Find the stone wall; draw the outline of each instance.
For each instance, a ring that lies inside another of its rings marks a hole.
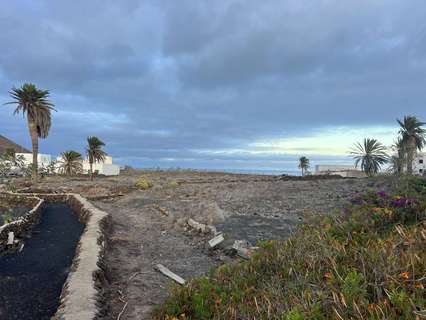
[[[52,320],[93,320],[105,313],[102,307],[104,282],[107,281],[105,271],[106,267],[103,260],[105,249],[105,238],[103,230],[109,227],[109,223],[108,214],[92,205],[90,202],[78,194],[20,194],[20,196],[25,196],[40,199],[35,209],[40,216],[43,202],[60,202],[67,203],[78,216],[80,221],[85,224],[85,228],[78,244],[77,248],[70,271],[63,287],[60,299],[60,305]]]

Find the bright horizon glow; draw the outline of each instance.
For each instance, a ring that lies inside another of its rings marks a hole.
[[[255,156],[258,155],[292,155],[297,156],[301,155],[312,156],[349,156],[351,150],[356,142],[361,142],[366,138],[375,138],[390,150],[392,145],[398,134],[398,128],[389,126],[352,127],[346,126],[339,127],[328,127],[317,130],[311,135],[302,137],[280,138],[262,140],[249,144],[246,148],[236,149],[212,150],[198,150],[198,152],[206,154],[225,155],[229,155],[246,154]]]

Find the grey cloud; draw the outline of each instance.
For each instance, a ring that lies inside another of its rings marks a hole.
[[[0,102],[7,101],[7,90],[28,80],[50,89],[59,112],[55,114],[51,135],[41,146],[52,153],[60,153],[64,147],[81,149],[87,135],[97,134],[106,141],[110,153],[134,164],[139,159],[167,164],[167,158],[207,165],[208,161],[230,165],[239,159],[255,166],[261,161],[277,161],[269,157],[238,155],[228,158],[197,153],[193,150],[218,150],[243,148],[253,141],[274,138],[298,137],[311,134],[319,127],[338,125],[389,125],[404,114],[415,114],[424,119],[426,67],[426,5],[422,0],[404,1],[331,1],[291,0],[239,1],[108,1],[94,1],[50,2],[15,1],[0,11],[0,42]],[[0,132],[29,145],[24,121],[11,116],[11,108],[1,107],[0,112]]]

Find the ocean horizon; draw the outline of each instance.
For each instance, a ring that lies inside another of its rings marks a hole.
[[[221,172],[225,173],[242,174],[266,175],[272,175],[277,176],[285,174],[295,176],[300,176],[302,173],[298,170],[289,170],[267,169],[241,169],[223,168],[217,169],[219,168],[181,168],[177,167],[165,168],[157,167],[159,168],[145,168],[134,168],[139,170],[154,171],[183,171],[206,172],[215,172],[219,173]]]

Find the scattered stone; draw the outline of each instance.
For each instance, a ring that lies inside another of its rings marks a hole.
[[[217,231],[215,227],[211,225],[207,225],[202,223],[200,223],[191,218],[190,217],[187,221],[187,224],[192,228],[200,232],[204,233],[208,233],[210,232],[214,234],[215,236],[217,233]]]
[[[210,248],[214,248],[215,247],[219,244],[223,242],[225,240],[223,235],[221,232],[220,234],[216,236],[210,240],[209,240],[208,244],[209,243]]]
[[[7,245],[13,245],[14,243],[14,232],[9,232],[8,235]]]

